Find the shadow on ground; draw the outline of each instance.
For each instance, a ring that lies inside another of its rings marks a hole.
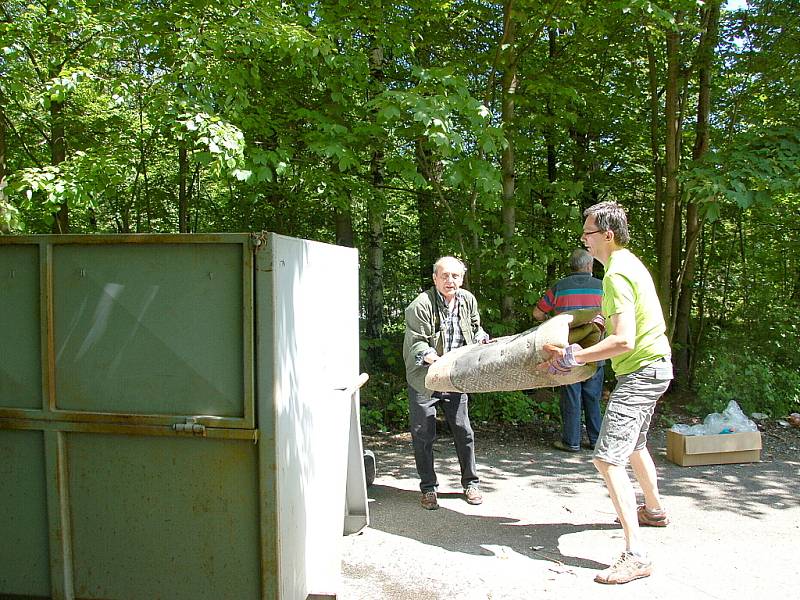
[[[370,488],[370,498],[380,505],[387,505],[413,507],[418,519],[398,519],[398,514],[385,511],[373,511],[370,527],[384,532],[416,540],[422,543],[437,546],[447,551],[481,555],[493,555],[510,550],[533,559],[544,559],[566,565],[586,568],[601,569],[608,566],[591,560],[561,554],[559,550],[559,539],[564,535],[583,531],[619,529],[617,524],[587,523],[582,524],[562,523],[524,523],[516,519],[462,513],[442,506],[436,511],[423,511],[418,506],[420,493],[384,485],[375,485]],[[441,493],[439,497],[440,501],[463,498],[459,493]]]
[[[660,491],[665,498],[680,497],[690,499],[699,509],[729,512],[738,515],[756,519],[772,511],[800,507],[800,455],[795,459],[767,460],[755,463],[682,467],[667,461],[665,453],[664,431],[652,432],[649,445],[659,476]],[[578,494],[587,482],[602,484],[587,452],[566,454],[553,449],[539,440],[517,440],[502,442],[484,440],[482,444],[479,437],[478,462],[484,492],[490,494],[499,490],[504,482],[524,478],[530,487],[549,490],[567,499]],[[389,443],[380,444],[376,451],[379,473],[392,478],[417,482],[410,443],[399,436],[394,436]],[[454,461],[451,438],[443,436],[436,443],[437,472],[457,472],[457,465]],[[768,439],[764,439],[763,456],[769,457]]]
[[[480,507],[467,504],[461,495],[458,463],[450,436],[443,434],[435,444],[436,469],[440,484],[440,509],[428,512],[420,507],[419,484],[408,434],[365,436],[365,446],[376,452],[377,480],[368,490],[370,525],[363,535],[345,539],[343,599],[415,600],[419,598],[479,600],[526,600],[533,597],[549,598],[608,597],[625,600],[647,597],[653,600],[738,598],[757,594],[766,597],[795,597],[796,589],[789,581],[796,570],[796,541],[800,532],[800,458],[792,441],[780,455],[765,436],[761,463],[689,467],[680,467],[665,460],[664,431],[652,431],[649,445],[657,466],[662,494],[673,522],[666,528],[642,528],[642,539],[657,564],[653,577],[610,589],[593,583],[594,575],[624,548],[623,535],[604,485],[587,452],[562,453],[549,446],[553,435],[527,438],[512,430],[495,436],[476,431],[477,462],[485,501]]]

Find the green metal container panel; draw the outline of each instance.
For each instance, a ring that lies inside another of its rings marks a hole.
[[[39,247],[35,245],[6,246],[0,254],[0,329],[3,339],[0,345],[0,408],[40,409],[42,405],[42,384],[40,310],[40,290]]]
[[[340,534],[358,531],[369,523],[360,443],[358,356],[358,262],[355,250],[265,233],[204,235],[38,236],[0,238],[0,326],[15,342],[0,345],[0,570],[0,597],[115,600],[170,599],[295,599],[335,597],[340,583]]]
[[[259,531],[253,516],[258,514],[257,455],[254,443],[241,440],[131,436],[71,433],[65,438],[70,506],[74,589],[77,598],[130,598],[134,589],[139,598],[187,600],[201,598],[259,598]]]
[[[242,273],[251,270],[241,244],[104,245],[62,245],[53,247],[55,391],[58,410],[179,415],[192,414],[245,418],[245,400],[243,329],[243,310],[245,302]]]
[[[49,543],[47,507],[46,472],[43,431],[0,430],[0,541],[0,593],[47,597],[50,593]]]

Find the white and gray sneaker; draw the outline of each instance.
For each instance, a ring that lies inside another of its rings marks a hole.
[[[597,574],[594,580],[599,583],[606,584],[623,584],[641,578],[650,576],[652,572],[652,562],[648,559],[626,551],[622,553],[618,559],[608,568]]]

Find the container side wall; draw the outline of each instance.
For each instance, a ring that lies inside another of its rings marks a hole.
[[[0,255],[0,330],[2,337],[0,344],[0,408],[42,409],[42,378],[41,355],[39,265],[39,247],[35,245],[4,246]]]
[[[50,594],[49,551],[44,446],[42,431],[21,431],[0,429],[0,594],[13,594],[47,598]]]
[[[334,594],[339,586],[341,562],[340,550],[345,504],[351,397],[341,391],[354,385],[358,378],[358,298],[357,253],[353,249],[273,235],[275,337],[276,341],[274,388],[278,502],[281,572],[281,598],[303,598],[308,594]]]
[[[213,415],[223,417],[243,417],[242,252],[240,244],[96,245],[69,244],[54,247],[54,333],[56,405],[59,410],[166,415]]]
[[[275,335],[275,309],[274,305],[275,285],[273,278],[273,255],[271,245],[265,243],[255,255],[255,341],[257,362],[256,369],[257,423],[259,432],[258,453],[258,469],[260,496],[259,513],[259,525],[261,533],[261,600],[274,600],[279,598],[281,573],[279,525],[280,517],[277,506],[277,469],[275,423],[275,397],[276,389],[274,377],[275,357],[280,351]]]
[[[84,598],[195,600],[199,598],[232,599],[259,598],[258,530],[253,519],[257,509],[256,449],[252,442],[238,440],[126,436],[72,433],[66,435],[72,525],[75,596]]]

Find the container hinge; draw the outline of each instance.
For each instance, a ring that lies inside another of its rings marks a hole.
[[[267,246],[269,232],[265,230],[257,233],[251,233],[251,242],[254,252],[257,252]]]
[[[177,433],[187,433],[192,435],[205,437],[206,433],[206,427],[203,425],[197,422],[196,418],[187,418],[185,423],[176,423],[171,426]]]

